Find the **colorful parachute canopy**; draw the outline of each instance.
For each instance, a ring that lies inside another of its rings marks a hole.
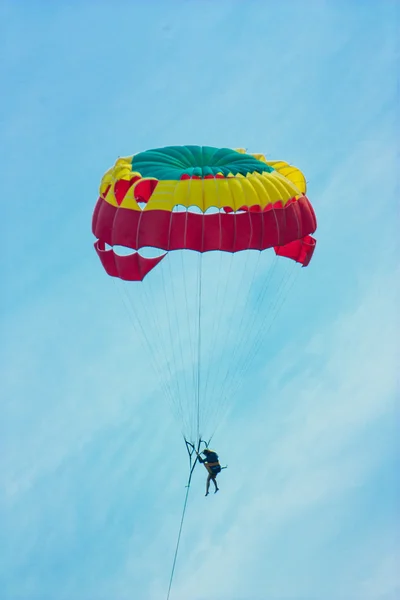
[[[120,158],[102,179],[99,198],[93,216],[93,232],[96,238],[95,248],[107,273],[112,276],[122,296],[136,333],[135,342],[140,342],[140,353],[148,351],[148,364],[154,369],[155,381],[169,401],[186,439],[197,446],[200,439],[210,439],[229,409],[233,398],[251,373],[259,349],[272,353],[269,331],[292,287],[294,275],[300,271],[294,261],[306,266],[311,259],[316,242],[311,235],[317,227],[314,212],[306,194],[306,180],[299,170],[281,161],[267,161],[262,154],[249,154],[242,150],[193,146],[173,146],[144,152],[128,158]],[[263,252],[268,248],[274,248],[274,252]],[[281,255],[293,261],[281,260]]]
[[[217,250],[233,253],[245,250],[262,250],[273,247],[278,255],[288,257],[306,266],[311,259],[316,242],[310,235],[316,228],[315,214],[307,197],[305,178],[299,170],[281,161],[269,161],[261,154],[247,154],[245,150],[194,146],[172,146],[143,152],[127,158],[120,158],[102,179],[99,198],[93,214],[93,232],[97,239],[95,248],[107,273],[124,280],[141,281],[164,257],[168,251],[186,249],[202,253]],[[144,247],[153,247],[165,252],[158,257],[147,258],[136,252],[122,257],[114,252],[113,246],[123,246],[137,251]]]

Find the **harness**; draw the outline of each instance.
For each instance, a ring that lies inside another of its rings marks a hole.
[[[221,471],[221,467],[219,461],[211,463],[205,463],[205,465],[210,475],[215,476]]]

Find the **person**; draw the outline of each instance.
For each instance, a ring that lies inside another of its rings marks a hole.
[[[207,448],[201,453],[205,455],[205,458],[202,458],[198,453],[198,459],[200,463],[204,464],[208,472],[208,475],[206,485],[206,492],[205,496],[207,496],[209,493],[210,482],[213,481],[215,488],[215,494],[219,489],[216,480],[216,478],[221,469],[218,456],[216,452]]]

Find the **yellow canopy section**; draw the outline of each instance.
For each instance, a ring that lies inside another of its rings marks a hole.
[[[263,162],[274,169],[270,172],[240,174],[211,178],[192,178],[176,180],[162,180],[158,181],[156,177],[148,177],[142,178],[140,173],[132,170],[132,156],[119,158],[113,167],[106,172],[102,179],[100,187],[100,195],[110,204],[138,211],[142,210],[138,204],[136,190],[144,181],[154,180],[159,182],[143,210],[165,210],[172,211],[175,206],[190,207],[195,206],[204,212],[213,207],[218,208],[228,207],[235,211],[244,206],[259,206],[264,209],[268,204],[280,202],[284,205],[291,199],[301,197],[306,191],[306,179],[300,170],[283,161],[267,161],[263,154],[250,154],[256,159]],[[128,189],[121,202],[117,202],[115,188],[119,181],[130,181],[136,177],[141,178]],[[234,149],[241,154],[246,154],[246,149]]]

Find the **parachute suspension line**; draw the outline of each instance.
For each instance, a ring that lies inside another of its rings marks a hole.
[[[159,339],[160,343],[160,348],[162,359],[161,365],[166,365],[169,377],[168,386],[170,392],[169,399],[172,406],[174,406],[173,402],[174,398],[173,383],[173,378],[169,356],[165,341],[161,334],[162,328],[159,312],[157,308],[156,299],[158,295],[155,293],[152,284],[155,279],[150,272],[145,280],[140,285],[140,289],[143,291],[144,301],[141,306],[136,310],[137,314],[140,314],[140,309],[146,308],[146,317],[149,317],[148,321],[150,325],[150,337],[152,340]],[[160,371],[162,379],[165,380],[166,378],[161,367],[160,366]]]
[[[173,277],[171,264],[172,260],[172,256],[168,262],[169,270],[169,277],[171,285],[172,299],[173,309],[176,320],[174,340],[171,332],[171,349],[174,353],[173,343],[176,341],[179,347],[181,366],[180,372],[175,371],[175,377],[177,378],[178,400],[181,415],[184,423],[185,431],[187,430],[188,423],[185,423],[186,418],[183,399],[188,397],[189,392],[187,378],[185,375],[185,368],[183,346],[183,341],[181,332],[182,326],[181,319],[178,313],[178,304],[177,295],[175,289],[176,284],[179,283],[179,279]],[[181,393],[179,383],[182,376],[183,382],[183,388],[184,398]]]
[[[186,270],[184,264],[184,256],[185,251],[181,250],[179,253],[181,256],[182,276],[173,278],[171,262],[169,264],[170,280],[172,284],[172,292],[173,296],[174,312],[176,316],[176,328],[175,335],[179,347],[181,363],[181,372],[175,371],[178,392],[180,397],[179,402],[185,417],[184,436],[189,435],[194,442],[195,436],[196,425],[194,421],[195,417],[195,411],[190,410],[190,401],[191,395],[196,388],[196,373],[194,341],[192,346],[192,335],[191,320],[189,314],[190,306],[188,298],[186,275]],[[190,370],[190,359],[184,351],[183,347],[184,343],[185,326],[182,311],[184,305],[186,306],[187,330],[189,341],[190,353],[192,358]],[[192,184],[192,178],[190,178],[186,194],[186,207],[185,238],[186,234]],[[184,398],[181,396],[180,387],[181,378],[184,394]],[[192,371],[193,377],[192,385],[190,383],[190,371]],[[176,296],[174,284],[178,287]],[[190,255],[185,254],[185,256],[190,261]],[[180,308],[181,318],[179,318],[178,311]],[[171,337],[171,349],[174,341]],[[172,210],[179,210],[178,206]],[[183,293],[185,297],[183,302]],[[187,363],[189,359],[189,366]]]
[[[202,381],[201,377],[202,357],[202,325],[203,327],[202,318],[202,278],[203,256],[203,252],[200,252],[199,257],[199,266],[198,289],[198,296],[199,300],[198,309],[198,354],[197,377],[197,403],[196,426],[197,440],[201,440],[200,427],[200,413],[201,391],[201,387]],[[201,250],[204,251],[204,226],[203,224],[202,229]],[[204,179],[201,179],[202,191],[202,198],[204,198]],[[203,154],[203,147],[202,152]]]
[[[229,258],[223,252],[219,252],[220,256],[220,265],[218,273],[217,300],[212,310],[214,317],[214,322],[212,328],[212,335],[211,344],[208,349],[210,353],[205,377],[204,394],[205,409],[209,419],[209,414],[217,401],[215,394],[218,390],[218,376],[213,368],[215,361],[220,365],[220,360],[218,357],[218,351],[221,351],[221,341],[223,338],[222,323],[224,322],[223,313],[227,305],[226,301],[228,294],[228,284],[231,278],[234,257],[234,253],[230,253],[229,260],[229,265],[224,271],[224,278],[222,275],[222,264],[225,258]]]
[[[220,424],[220,416],[224,411],[229,400],[237,394],[243,383],[244,376],[252,365],[253,361],[259,350],[263,340],[268,333],[276,319],[284,303],[282,297],[286,300],[288,293],[294,284],[293,277],[293,273],[298,275],[298,265],[294,263],[289,265],[286,261],[281,261],[279,257],[275,256],[272,264],[268,270],[266,279],[258,294],[254,310],[249,328],[252,333],[251,338],[255,334],[253,339],[242,359],[229,386],[225,387],[225,392],[221,403],[214,419],[215,427],[210,438],[210,442],[214,436]],[[265,302],[265,298],[278,263],[279,262],[284,265],[288,264],[286,271],[290,271],[288,277],[286,272],[282,275],[277,291],[273,298],[269,299],[269,302]],[[241,341],[239,341],[237,348],[241,347]]]
[[[239,289],[244,291],[244,301],[239,323],[235,327],[235,335],[232,339],[232,350],[230,353],[230,359],[220,385],[219,402],[215,404],[214,411],[211,420],[217,427],[220,419],[225,411],[226,405],[229,398],[227,392],[227,388],[233,372],[236,373],[241,367],[241,357],[248,337],[249,341],[250,345],[253,334],[253,330],[249,323],[253,312],[249,308],[253,286],[257,276],[260,265],[261,250],[258,252],[254,268],[249,269],[248,260],[245,261],[245,272],[252,272],[250,280],[244,286],[244,280]],[[249,250],[246,255],[249,256],[250,252]]]
[[[299,273],[298,265],[295,263],[287,265],[287,271],[289,271],[289,275],[285,274],[282,278],[277,292],[272,300],[269,304],[270,308],[262,318],[260,327],[257,333],[254,345],[250,348],[241,372],[232,382],[230,389],[232,394],[236,394],[242,383],[241,379],[243,374],[251,365],[261,346],[264,337],[268,334],[286,301],[290,291],[293,287]]]
[[[187,506],[191,480],[192,471],[191,471],[186,488],[186,492],[185,497],[181,519],[178,534],[171,572],[168,589],[167,596],[167,600],[169,600],[173,581],[176,564],[179,548],[182,530]]]
[[[283,293],[281,293],[281,303],[276,302],[273,307],[272,311],[272,316],[270,321],[265,328],[262,325],[261,332],[263,332],[259,335],[255,345],[252,351],[252,356],[249,356],[246,364],[244,368],[246,370],[251,363],[254,357],[258,352],[262,343],[263,335],[261,334],[267,335],[272,327],[281,310],[285,303],[290,291],[293,287],[297,278],[298,272],[298,268],[296,274],[290,278],[289,283],[285,281],[285,285],[283,287]],[[236,394],[240,388],[242,384],[241,378],[237,378],[232,384],[232,395]]]
[[[244,255],[236,256],[235,262],[242,261],[241,270],[241,274],[237,278],[236,292],[231,292],[232,295],[231,302],[226,304],[231,306],[231,313],[228,322],[229,329],[225,337],[225,343],[228,351],[225,356],[230,357],[225,362],[224,368],[220,369],[220,375],[216,382],[218,384],[218,401],[213,404],[210,418],[214,423],[217,416],[221,416],[222,410],[222,404],[224,400],[224,391],[232,373],[236,372],[240,366],[239,361],[238,349],[240,349],[239,340],[249,334],[249,329],[243,327],[250,313],[248,306],[248,302],[256,272],[258,267],[261,252],[258,253],[255,265],[252,269],[251,264],[252,253],[248,247]],[[234,323],[234,318],[237,313],[237,303],[242,303],[242,309],[239,323]]]
[[[194,342],[192,334],[192,328],[191,321],[189,313],[189,309],[188,294],[187,283],[186,270],[184,264],[184,251],[180,252],[182,271],[183,274],[184,292],[186,310],[187,324],[189,341],[190,355],[191,361],[192,383],[193,385],[195,380],[194,367],[195,363],[194,346]],[[189,390],[186,400],[188,401],[190,397]]]
[[[158,283],[163,287],[164,304],[161,303],[159,291],[156,293],[154,289],[150,299],[145,306],[151,306],[151,299],[158,299],[158,310],[155,311],[159,318],[157,322],[156,328],[153,339],[159,339],[163,346],[163,353],[167,360],[170,380],[171,394],[172,398],[171,405],[174,411],[177,423],[179,423],[183,436],[188,427],[187,416],[182,401],[176,367],[177,363],[177,358],[175,354],[175,348],[176,342],[182,349],[182,341],[179,331],[180,327],[175,300],[175,286],[176,279],[172,275],[172,269],[171,264],[174,259],[174,252],[169,252],[165,259],[165,269],[169,269],[169,281],[166,283],[164,269],[158,270]],[[170,320],[175,316],[178,322],[175,329]],[[173,301],[170,300],[171,292],[173,296]],[[168,328],[165,327],[165,323],[168,323]],[[175,307],[172,309],[171,304]]]
[[[197,452],[199,454],[202,442],[208,448],[208,443],[199,438],[197,444],[197,451],[194,444],[190,442],[184,436],[184,439],[189,457],[189,465],[190,471],[186,487],[186,491],[177,539],[171,572],[168,589],[166,600],[169,600],[174,576],[175,570],[179,549],[182,531],[187,507],[189,494],[193,472],[198,461]],[[196,451],[196,457],[193,463],[193,455]]]
[[[237,336],[241,341],[246,335],[250,336],[249,330],[245,325],[250,318],[251,312],[248,307],[248,303],[250,299],[252,288],[259,266],[261,251],[257,252],[257,259],[254,267],[252,267],[252,254],[249,247],[242,258],[242,253],[232,255],[231,267],[233,263],[233,256],[235,256],[235,271],[238,270],[238,277],[235,278],[236,286],[236,291],[230,290],[229,299],[226,294],[227,284],[225,288],[225,296],[221,304],[224,308],[230,305],[231,307],[229,318],[224,319],[228,325],[228,329],[224,337],[224,344],[227,351],[224,355],[229,358],[224,361],[218,361],[220,365],[217,372],[212,389],[211,398],[218,393],[218,397],[214,397],[214,402],[210,404],[208,417],[211,422],[218,423],[223,411],[224,397],[224,391],[232,373],[236,373],[240,366],[240,350],[238,356],[238,351],[241,347],[237,341]],[[235,314],[237,309],[236,304],[242,304],[240,321],[238,327],[235,321]],[[248,212],[250,229],[252,230],[251,214]],[[240,266],[242,266],[241,276],[239,278]],[[225,283],[228,284],[228,278]]]
[[[186,416],[182,404],[182,396],[180,390],[177,364],[177,360],[175,354],[174,342],[176,342],[176,336],[174,340],[173,330],[171,322],[171,313],[169,309],[170,303],[167,294],[167,288],[165,280],[164,269],[160,269],[165,305],[164,303],[166,318],[168,324],[169,342],[169,350],[167,356],[170,355],[173,363],[173,372],[175,376],[171,373],[171,377],[173,384],[173,392],[174,396],[172,400],[175,407],[185,430],[187,429]],[[171,260],[170,252],[165,259],[167,260]],[[158,335],[161,336],[161,330]],[[171,285],[173,285],[173,281],[171,281]]]
[[[222,258],[223,254],[220,250],[219,255],[219,264],[217,278],[217,286],[214,306],[212,312],[213,318],[211,327],[212,335],[208,365],[206,370],[204,388],[204,397],[207,398],[207,392],[209,383],[211,367],[213,363],[215,349],[216,349],[217,342],[220,338],[219,333],[221,320],[222,302],[220,298],[222,283],[222,278],[221,274],[222,268]],[[227,285],[227,281],[225,281],[225,290]],[[229,271],[232,263],[230,262]]]
[[[224,406],[224,392],[232,374],[237,372],[240,367],[241,348],[247,337],[251,337],[251,331],[246,325],[252,314],[249,308],[249,302],[251,298],[252,288],[259,269],[261,250],[256,254],[248,248],[246,253],[231,254],[230,270],[235,260],[235,267],[234,274],[237,270],[237,275],[234,279],[235,285],[229,291],[229,297],[227,292],[229,277],[226,279],[225,292],[221,305],[224,308],[231,306],[230,312],[225,320],[228,326],[228,331],[224,333],[224,344],[227,350],[226,355],[227,359],[219,361],[220,366],[213,380],[213,385],[211,389],[210,398],[215,400],[209,406],[208,418],[210,422],[216,423],[222,415]],[[238,304],[242,306],[239,323],[235,323],[235,319],[238,309]],[[251,260],[254,256],[255,261]]]
[[[189,436],[193,442],[195,441],[194,410],[189,410],[196,385],[196,330],[197,322],[191,316],[192,311],[198,309],[193,301],[197,299],[197,287],[190,278],[189,285],[187,281],[188,273],[192,275],[193,271],[188,266],[194,257],[186,251],[180,252],[184,286],[184,304],[186,308],[187,327],[188,333],[188,339],[190,351],[189,365],[187,371],[187,375],[185,370],[185,375],[189,380],[189,390],[186,399],[186,403],[190,428],[185,432],[185,436]],[[195,297],[191,294],[189,298],[188,290],[192,291],[195,288]]]
[[[212,300],[211,306],[207,306],[207,318],[210,314],[210,322],[207,327],[211,334],[203,345],[203,353],[205,347],[207,357],[205,371],[203,378],[203,427],[207,428],[207,421],[210,410],[216,400],[213,393],[213,388],[209,392],[210,375],[214,361],[214,356],[218,351],[218,345],[222,337],[220,334],[222,318],[221,318],[225,303],[226,293],[229,276],[225,278],[225,286],[223,286],[224,277],[222,275],[222,267],[225,257],[223,251],[218,251],[219,257],[217,273],[217,281],[215,281],[215,274],[211,268],[211,280],[207,282],[206,287],[215,291],[216,287],[216,294],[211,296]],[[220,190],[220,179],[215,178],[214,183],[216,190],[217,206],[215,207],[219,214],[219,225],[220,231],[219,236],[220,246],[222,242],[222,235],[221,214],[222,206]],[[230,257],[228,273],[231,273],[233,252]],[[221,299],[220,294],[223,288],[225,289]]]
[[[152,334],[151,327],[150,331],[146,331],[138,316],[140,313],[140,307],[145,305],[155,315],[155,323],[157,320],[157,310],[152,310],[151,297],[157,297],[157,295],[151,295],[144,304],[143,297],[140,299],[141,294],[135,295],[135,299],[139,299],[139,307],[135,307],[135,303],[128,292],[124,282],[113,279],[126,310],[127,314],[132,326],[138,337],[142,339],[148,352],[152,369],[157,378],[161,389],[166,399],[170,404],[177,418],[178,415],[175,409],[174,399],[172,385],[172,375],[169,360],[166,365],[170,375],[169,381],[165,376],[161,363],[157,356],[157,352],[148,338],[157,335],[160,330],[159,326],[155,325],[156,328]],[[147,296],[147,291],[142,284],[135,291],[141,291],[143,296]],[[169,357],[164,348],[163,353],[163,357]],[[163,341],[162,335],[158,338]],[[153,324],[151,320],[148,323]]]
[[[157,377],[158,376],[164,395],[172,402],[172,391],[169,386],[165,383],[161,368],[156,356],[153,350],[147,334],[137,315],[135,310],[132,310],[129,297],[123,284],[117,280],[113,279],[124,305],[130,321],[133,328],[138,335],[142,335],[148,350],[149,356],[153,356],[154,360],[151,363]]]
[[[232,356],[232,364],[236,365],[237,355],[245,341],[246,333],[248,334],[252,332],[251,320],[252,312],[248,307],[249,307],[251,292],[257,276],[260,264],[261,251],[258,251],[257,261],[253,271],[252,277],[248,288],[244,304],[245,310],[241,311],[241,316],[237,331],[238,331],[238,337],[237,342],[234,346]],[[223,396],[228,379],[229,372],[227,372],[225,379],[223,382],[221,392]],[[256,311],[258,309],[256,301]]]
[[[197,378],[197,414],[196,416],[197,420],[196,425],[197,439],[201,440],[200,439],[200,403],[201,381],[201,359],[202,323],[201,324],[202,315],[202,253],[200,253],[199,258],[199,266],[198,289],[199,302],[198,311],[198,347],[197,351],[198,355]]]
[[[142,308],[146,307],[146,320],[153,312],[153,317],[148,320],[151,330],[151,340],[158,340],[156,347],[159,347],[163,358],[163,363],[166,367],[167,371],[167,378],[169,377],[168,385],[171,391],[170,396],[172,406],[174,410],[178,410],[174,404],[175,394],[174,390],[173,367],[171,364],[169,346],[162,333],[165,328],[165,323],[162,322],[162,315],[159,309],[159,303],[157,302],[158,294],[155,293],[152,284],[156,278],[151,276],[154,274],[150,272],[144,281],[142,286],[144,297]],[[166,380],[165,373],[161,372],[161,376]],[[169,255],[164,259],[169,261]],[[158,275],[156,272],[154,275]]]
[[[179,337],[181,352],[182,367],[181,372],[176,374],[179,379],[184,379],[185,397],[184,401],[186,421],[187,425],[184,432],[184,437],[194,442],[196,438],[197,421],[196,416],[197,412],[196,407],[198,399],[197,389],[198,373],[197,363],[198,343],[198,313],[199,307],[198,280],[199,274],[193,263],[197,258],[197,252],[191,252],[187,250],[180,250],[176,255],[176,261],[180,258],[181,276],[174,279],[179,283],[178,299],[174,298],[175,312],[181,314],[181,319],[177,318],[176,333]],[[184,239],[186,240],[190,203],[192,180],[192,176],[188,182],[185,205],[175,207],[178,211],[185,207],[185,218]]]
[[[230,399],[234,397],[244,382],[243,379],[251,366],[259,348],[258,340],[263,338],[269,330],[269,327],[265,332],[265,325],[268,320],[272,318],[271,308],[274,304],[273,299],[269,299],[269,301],[265,302],[267,294],[277,266],[278,257],[274,257],[272,266],[268,270],[267,276],[263,286],[262,286],[255,304],[255,309],[251,316],[251,321],[249,328],[252,332],[252,343],[247,345],[247,350],[244,354],[240,365],[229,384],[225,387],[225,391],[221,405],[221,411],[226,405]],[[212,435],[214,435],[220,423],[216,420],[216,426]]]
[[[225,318],[218,318],[218,336],[215,340],[217,342],[222,340],[227,352],[222,352],[220,344],[214,343],[211,350],[214,354],[214,348],[219,351],[220,355],[217,359],[218,368],[214,370],[210,388],[206,401],[207,411],[207,421],[210,421],[211,416],[215,411],[221,399],[220,381],[223,373],[230,368],[229,352],[230,348],[229,344],[232,338],[234,326],[235,306],[236,300],[239,296],[241,287],[241,283],[245,270],[244,266],[241,278],[234,278],[238,290],[229,289],[230,276],[234,262],[238,263],[233,252],[231,254],[228,275],[225,280],[225,287],[223,296],[220,303],[221,316],[225,313]],[[218,189],[220,181],[216,179],[218,203],[221,210],[221,200]],[[232,205],[235,206],[235,199],[230,188],[229,189],[231,197]],[[221,331],[221,324],[224,323],[228,327],[228,331]],[[236,243],[236,226],[234,232],[234,246]],[[230,308],[229,313],[230,319],[226,313],[228,305]],[[234,301],[228,302],[228,294]],[[213,363],[210,359],[209,366],[211,368]],[[208,384],[209,371],[207,374],[207,386]],[[248,256],[245,257],[247,262]]]
[[[237,351],[244,345],[246,333],[253,332],[253,329],[256,324],[260,308],[263,304],[273,276],[276,266],[276,256],[273,260],[273,264],[268,269],[267,276],[265,282],[262,286],[254,303],[254,311],[246,310],[247,318],[246,327],[242,327],[244,319],[244,310],[242,314],[242,319],[238,330],[239,334],[238,339],[233,351],[233,355],[236,359]],[[253,276],[252,282],[249,287],[248,292],[250,296],[252,284],[256,278],[257,270],[260,264],[261,251],[260,250],[256,267]],[[229,373],[227,373],[221,390],[226,393],[226,387],[229,379],[228,377]],[[241,363],[238,370],[243,366],[243,362]],[[246,300],[246,305],[247,303],[248,297]],[[251,349],[251,344],[249,344],[249,345]]]

